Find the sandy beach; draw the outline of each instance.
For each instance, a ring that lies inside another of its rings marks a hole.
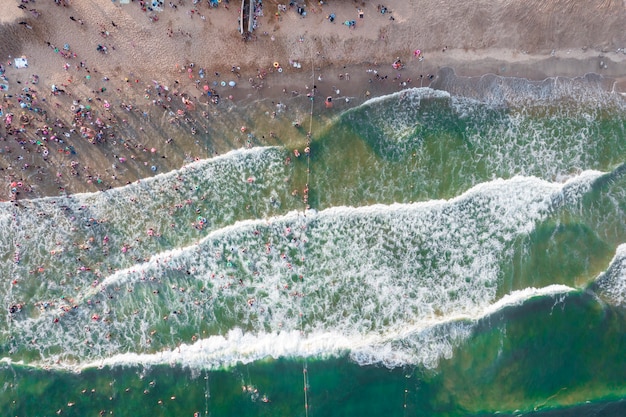
[[[461,3],[449,0],[326,1],[294,3],[266,0],[257,14],[257,27],[246,41],[238,31],[240,2],[221,0],[213,8],[209,1],[177,0],[152,9],[152,2],[79,0],[65,1],[6,0],[0,20],[0,57],[3,71],[0,134],[1,200],[102,190],[179,167],[185,163],[246,145],[250,146],[279,144],[300,145],[306,141],[306,128],[296,136],[270,131],[234,114],[233,109],[244,107],[261,114],[279,106],[283,120],[298,123],[313,98],[313,113],[326,118],[371,98],[410,87],[430,86],[450,90],[450,77],[442,81],[443,73],[463,77],[479,77],[486,74],[541,80],[553,76],[580,77],[596,72],[607,89],[620,93],[626,91],[626,4],[621,1],[480,1]],[[218,139],[210,133],[219,122],[220,129],[232,132],[231,138]],[[334,98],[334,108],[327,108],[323,102],[328,95]],[[15,58],[25,58],[28,67],[17,68]]]

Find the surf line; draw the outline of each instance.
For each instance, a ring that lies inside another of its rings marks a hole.
[[[308,370],[307,366],[306,357],[304,361],[303,372],[304,394],[305,417],[308,417],[309,404],[308,403]]]
[[[311,75],[314,86],[310,99],[311,103],[310,113],[309,128],[306,137],[306,142],[305,155],[307,159],[306,186],[305,184],[304,196],[305,210],[310,210],[309,197],[309,188],[311,171],[310,167],[311,157],[311,148],[312,128],[314,112],[315,82],[315,63],[312,44],[309,44],[310,57],[311,61]],[[309,389],[309,385],[308,364],[306,355],[305,353],[303,361],[303,368],[302,372],[303,378],[304,409],[305,413],[305,417],[309,416],[309,397],[308,393]],[[300,328],[301,337],[304,338],[304,316],[303,309],[304,297],[301,297],[299,309],[300,311]],[[303,271],[306,275],[306,268],[303,261]]]
[[[307,359],[305,353],[303,361],[303,381],[304,403],[305,417],[308,417],[309,408],[308,395],[309,384],[308,371],[308,366]],[[304,337],[304,328],[303,324],[304,316],[302,312],[302,308],[300,306],[300,317],[301,337]]]
[[[205,397],[205,417],[209,416],[209,407],[210,395],[209,376],[209,372],[207,368],[205,375],[206,384]]]

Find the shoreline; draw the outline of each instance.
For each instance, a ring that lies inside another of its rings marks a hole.
[[[210,157],[239,147],[269,145],[306,146],[306,131],[285,127],[309,117],[312,108],[315,117],[328,119],[371,98],[390,94],[406,88],[427,86],[459,94],[458,85],[473,84],[461,93],[479,94],[475,88],[485,76],[540,81],[557,77],[590,79],[622,97],[626,91],[626,49],[604,46],[555,49],[548,53],[496,47],[481,49],[445,45],[441,50],[426,46],[418,59],[406,43],[416,11],[401,1],[390,1],[393,20],[378,14],[373,3],[362,2],[367,17],[353,29],[329,23],[323,15],[332,9],[338,16],[351,14],[358,3],[324,4],[306,3],[311,13],[303,20],[292,9],[278,16],[270,13],[276,2],[266,1],[255,40],[244,42],[229,31],[236,9],[232,3],[213,9],[185,4],[159,13],[141,11],[136,2],[123,6],[116,3],[69,2],[70,6],[32,4],[31,15],[16,6],[12,22],[6,15],[0,29],[7,38],[21,40],[15,45],[0,47],[9,90],[4,92],[0,130],[0,168],[9,192],[0,191],[0,201],[103,190],[177,168],[194,159]],[[193,52],[194,39],[209,40],[222,31],[225,37],[215,40],[215,50]],[[14,57],[22,55],[28,59],[29,68],[19,69],[9,65]],[[347,45],[372,44],[371,51],[347,51]],[[219,94],[219,105],[212,104],[204,93],[206,88]],[[237,48],[243,53],[235,65],[226,64]],[[333,109],[325,109],[323,101],[328,96],[333,97]],[[176,24],[187,23],[189,31],[175,31]],[[95,51],[95,44],[107,46],[106,54]],[[396,59],[403,61],[401,71],[391,67]],[[13,125],[6,124],[6,114],[13,113]],[[12,193],[9,183],[23,184]],[[349,34],[341,45],[337,34]],[[73,42],[63,43],[68,31]],[[626,21],[624,12],[615,21]],[[166,53],[175,44],[184,52],[173,49]],[[271,62],[278,62],[281,72]]]

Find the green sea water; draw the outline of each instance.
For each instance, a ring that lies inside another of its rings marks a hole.
[[[246,110],[250,131],[236,140],[243,148],[107,192],[41,199],[0,206],[1,296],[5,306],[0,333],[1,416],[95,415],[188,416],[361,416],[622,415],[626,410],[626,332],[626,234],[624,216],[626,205],[626,121],[622,97],[602,91],[590,79],[538,83],[502,78],[478,91],[459,84],[443,90],[419,88],[375,99],[331,117],[314,115],[309,155],[305,154],[304,134],[287,116],[266,117],[272,109]],[[280,144],[254,134],[269,128],[280,133]],[[294,114],[303,119],[307,113],[306,103]]]

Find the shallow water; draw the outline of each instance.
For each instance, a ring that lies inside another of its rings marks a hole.
[[[413,89],[369,101],[330,120],[314,119],[310,158],[285,147],[246,147],[120,188],[99,193],[40,199],[0,207],[2,281],[0,291],[5,306],[0,334],[4,387],[0,407],[15,415],[48,415],[60,410],[69,415],[113,414],[206,415],[489,415],[622,409],[623,346],[625,269],[624,194],[625,119],[621,100],[580,80],[540,86],[505,79],[495,88],[465,96],[427,89]],[[292,147],[302,143],[302,133],[260,111],[258,129],[275,128]],[[586,100],[576,99],[587,88]]]

